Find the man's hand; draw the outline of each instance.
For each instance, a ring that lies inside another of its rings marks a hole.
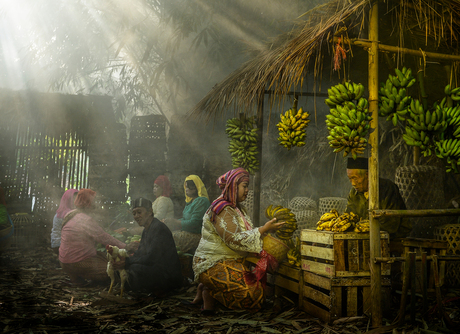
[[[113,264],[113,268],[116,270],[120,270],[125,269],[125,258],[123,257],[118,261],[114,261]]]
[[[134,253],[138,249],[140,242],[138,241],[134,241],[130,243],[126,246],[126,251],[130,254]]]

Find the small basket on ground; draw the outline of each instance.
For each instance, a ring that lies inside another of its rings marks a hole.
[[[268,253],[274,257],[275,257],[278,262],[279,263],[280,263],[286,259],[289,248],[283,241],[271,235],[267,235],[263,240],[263,249]]]
[[[319,211],[320,215],[322,215],[327,212],[329,212],[333,209],[335,209],[338,211],[339,215],[343,214],[347,206],[347,200],[346,198],[338,197],[325,197],[319,199]]]

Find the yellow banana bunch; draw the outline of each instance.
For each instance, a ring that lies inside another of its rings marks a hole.
[[[350,153],[355,160],[357,155],[363,153],[367,145],[367,141],[366,137],[370,129],[369,121],[372,119],[369,113],[367,99],[363,98],[364,86],[361,84],[350,83],[346,82],[345,84],[340,84],[332,87],[328,90],[329,98],[326,102],[330,108],[330,114],[326,116],[326,123],[329,133],[328,139],[330,147],[334,149],[334,154],[343,151],[344,158]],[[354,92],[349,94],[350,98],[343,98],[342,100],[331,98],[331,96],[337,96],[337,91],[341,91],[343,95],[345,90]],[[355,90],[359,91],[356,95]],[[352,102],[355,98],[356,103]],[[336,95],[330,95],[335,92]]]
[[[370,226],[369,220],[362,220],[355,224],[354,232],[360,233],[369,232]]]
[[[300,244],[300,240],[297,236],[296,241],[296,245],[287,252],[287,257],[289,264],[294,265],[292,266],[300,267],[301,265],[301,261]]]
[[[306,111],[303,111],[302,107],[297,110],[295,108],[291,108],[284,113],[280,115],[281,121],[277,125],[279,133],[278,139],[280,144],[285,147],[289,150],[294,146],[300,147],[305,145],[306,129],[307,126],[310,121],[308,118],[310,114]]]
[[[355,223],[359,221],[359,216],[351,212],[349,213],[344,213],[339,216],[336,210],[332,209],[331,212],[323,214],[317,224],[317,230],[321,230],[337,232],[345,232],[351,227],[355,225]]]
[[[265,214],[266,218],[270,220],[276,218],[278,222],[285,221],[285,224],[279,229],[275,233],[278,238],[284,240],[288,240],[292,238],[292,234],[297,230],[297,221],[294,215],[289,208],[286,208],[280,205],[276,206],[270,205],[265,209]]]
[[[246,169],[250,174],[254,174],[259,167],[259,162],[257,158],[258,153],[257,146],[257,129],[255,126],[255,116],[241,120],[238,118],[228,119],[227,121],[226,132],[230,140],[229,145],[229,151],[232,157],[232,164],[233,168],[242,167]]]

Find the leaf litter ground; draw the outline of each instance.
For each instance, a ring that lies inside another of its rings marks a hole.
[[[68,278],[61,269],[56,255],[47,246],[27,249],[12,249],[0,255],[0,333],[167,333],[172,334],[191,333],[364,333],[369,330],[369,319],[365,317],[345,318],[330,325],[326,324],[298,309],[289,296],[276,299],[269,299],[266,306],[259,312],[235,311],[219,308],[214,315],[203,315],[199,308],[182,302],[182,300],[192,301],[196,291],[196,284],[184,287],[165,297],[159,298],[146,294],[135,294],[128,291],[123,298],[107,293],[108,285],[91,285],[83,287],[72,287],[67,284]],[[420,333],[420,327],[435,328],[425,324],[425,326],[405,326],[401,328],[378,332],[409,333]],[[434,318],[437,328],[443,328],[442,333],[449,333],[448,329],[441,325]],[[446,310],[459,317],[459,307]]]

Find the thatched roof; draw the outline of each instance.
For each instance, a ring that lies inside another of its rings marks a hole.
[[[367,39],[367,33],[369,12],[371,0],[333,0],[303,15],[296,29],[275,39],[266,45],[266,49],[258,51],[256,55],[212,89],[188,114],[193,117],[203,117],[207,120],[220,116],[230,109],[249,114],[253,113],[258,101],[269,89],[272,93],[271,104],[291,90],[301,87],[307,76],[314,76],[315,82],[321,79],[326,68],[331,71],[333,59],[333,36],[345,36],[351,39]],[[379,25],[380,43],[419,50],[450,54],[458,54],[458,43],[460,35],[460,1],[434,0],[389,0],[380,2],[379,11],[380,21]],[[360,64],[360,71],[367,71],[367,64]],[[351,66],[345,73],[354,70]],[[345,45],[349,50],[352,45]]]

